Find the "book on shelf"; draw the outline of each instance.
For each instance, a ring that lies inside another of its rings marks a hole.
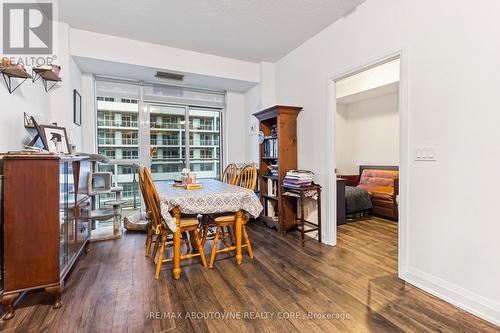
[[[278,154],[278,139],[275,137],[266,137],[264,143],[264,157],[275,158],[277,158]]]
[[[267,181],[267,195],[270,196],[277,197],[278,195],[278,181],[270,178],[268,178]]]
[[[271,176],[278,177],[278,164],[270,164],[268,167],[269,172]]]
[[[276,213],[273,203],[270,201],[268,201],[267,204],[267,216],[270,217],[274,217]]]

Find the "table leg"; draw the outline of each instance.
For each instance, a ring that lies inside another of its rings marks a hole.
[[[121,210],[121,205],[114,205],[113,208],[114,213],[113,224],[113,235],[116,236],[120,236],[121,218],[122,208]]]
[[[176,220],[177,228],[177,229],[174,233],[173,241],[174,243],[174,260],[173,277],[176,281],[177,280],[179,279],[181,274],[180,261],[180,240],[181,236],[180,223],[181,213],[179,209],[174,207],[173,211],[173,215]]]
[[[242,262],[242,227],[243,217],[243,213],[241,210],[236,213],[235,229],[236,247],[236,260],[237,264],[241,264]]]
[[[322,235],[321,216],[321,189],[319,188],[317,189],[318,197],[317,202],[318,220],[318,242],[321,243],[322,241]]]
[[[305,222],[304,209],[304,192],[302,191],[300,191],[300,208],[301,214],[300,218],[301,226],[301,238],[302,246],[304,246],[305,240],[305,225],[304,220]]]

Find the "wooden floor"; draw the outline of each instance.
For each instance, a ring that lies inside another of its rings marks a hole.
[[[49,296],[42,292],[27,295],[20,301],[14,319],[0,322],[0,330],[10,332],[186,332],[324,332],[477,332],[481,331],[498,332],[498,328],[404,283],[396,277],[397,259],[397,224],[382,220],[372,219],[360,222],[354,222],[340,227],[338,247],[332,248],[309,240],[303,249],[295,235],[290,234],[283,240],[275,231],[254,223],[249,229],[256,257],[252,260],[245,256],[243,266],[237,266],[232,259],[225,259],[221,254],[212,270],[203,268],[197,260],[183,263],[183,272],[180,281],[172,281],[168,263],[158,281],[153,278],[153,264],[143,256],[145,235],[141,234],[126,234],[121,240],[93,243],[91,253],[83,256],[67,279],[62,308],[55,310],[51,308]],[[206,243],[207,253],[212,244]],[[233,319],[219,319],[225,316]]]

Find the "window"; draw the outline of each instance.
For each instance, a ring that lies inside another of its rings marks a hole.
[[[105,155],[111,159],[113,164],[107,165],[99,164],[99,171],[111,172],[113,175],[113,186],[122,186],[129,189],[123,196],[128,202],[128,206],[137,206],[140,204],[138,192],[138,184],[133,172],[133,164],[138,163],[139,157],[139,128],[138,124],[139,106],[137,102],[139,95],[139,87],[129,85],[96,81],[97,95],[97,140],[98,152]],[[106,199],[105,196],[100,196],[101,202]],[[134,195],[133,188],[137,192]]]
[[[220,111],[211,109],[195,108],[189,108],[190,130],[189,136],[190,146],[190,169],[198,173],[198,178],[217,178],[220,174],[220,138],[221,134],[220,129],[220,124],[221,120]]]
[[[132,191],[137,188],[133,175],[133,164],[140,163],[144,166],[144,161],[139,160],[141,156],[150,155],[152,177],[154,181],[171,180],[185,167],[198,172],[198,178],[216,178],[220,177],[221,141],[221,110],[224,106],[224,94],[186,88],[144,84],[141,91],[139,84],[123,83],[118,80],[96,79],[97,96],[97,117],[98,152],[108,156],[114,165],[100,166],[100,170],[109,169],[114,175],[114,185],[126,187]],[[126,197],[131,205],[138,197],[137,193]],[[149,133],[149,140],[142,140],[142,133]],[[190,105],[204,105],[207,107],[195,107]],[[145,100],[158,102],[143,102]],[[143,97],[139,94],[143,91]]]

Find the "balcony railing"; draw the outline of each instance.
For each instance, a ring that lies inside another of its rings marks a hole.
[[[138,122],[136,121],[124,121],[118,122],[118,121],[102,119],[98,119],[98,126],[114,127],[129,128],[137,128],[138,126]]]
[[[156,129],[184,129],[184,125],[183,124],[175,123],[167,123],[151,122],[150,124],[151,128]]]
[[[122,159],[127,160],[136,160],[138,159],[138,155],[134,154],[132,155],[122,155]]]
[[[214,160],[217,159],[219,158],[211,154],[210,155],[202,154],[200,156],[196,157],[192,154],[190,156],[190,159],[195,160],[204,159],[202,160],[212,159]]]
[[[167,139],[163,140],[151,139],[151,145],[173,145],[178,146],[179,144],[179,140],[174,140],[176,139],[169,140]]]
[[[180,155],[156,155],[158,156],[153,156],[153,160],[177,160],[181,159]]]
[[[138,139],[124,138],[120,139],[122,140],[117,140],[113,138],[99,138],[98,141],[99,145],[122,145],[126,146],[130,145],[137,146],[138,144]]]
[[[217,140],[202,140],[196,141],[190,140],[190,145],[193,146],[217,146],[219,145],[219,141]]]
[[[218,126],[208,125],[199,125],[195,126],[192,124],[190,124],[189,128],[192,130],[196,130],[213,131],[217,131],[219,130]]]

